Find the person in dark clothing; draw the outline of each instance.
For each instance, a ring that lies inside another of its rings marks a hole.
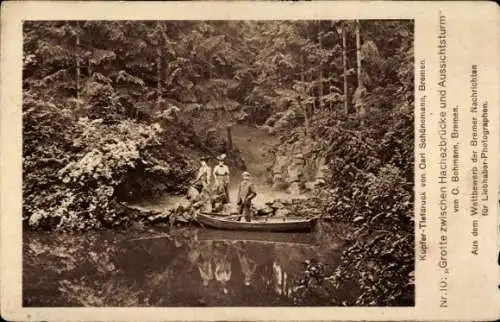
[[[250,173],[244,171],[242,175],[243,179],[238,188],[237,203],[239,207],[239,213],[244,216],[246,221],[252,221],[252,201],[256,195],[256,190],[254,185],[250,178]]]

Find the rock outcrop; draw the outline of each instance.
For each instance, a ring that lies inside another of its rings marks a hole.
[[[274,190],[285,190],[292,194],[299,194],[304,191],[313,190],[323,185],[326,181],[329,169],[324,153],[321,153],[317,142],[309,138],[298,139],[292,138],[280,145],[274,152],[275,159],[272,168],[272,181]]]
[[[124,226],[140,227],[151,226],[167,226],[187,224],[193,221],[194,215],[194,209],[180,205],[174,208],[165,211],[161,211],[127,204],[122,204],[125,211],[127,220],[123,222]]]
[[[312,198],[308,198],[302,197],[303,198],[285,199],[277,199],[271,202],[266,203],[264,207],[257,209],[256,216],[288,217],[290,216],[297,217],[314,217],[320,215],[321,211],[316,199]]]

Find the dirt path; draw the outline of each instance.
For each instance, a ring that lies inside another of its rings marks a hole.
[[[299,196],[293,196],[285,192],[277,191],[273,191],[270,186],[266,181],[268,175],[267,169],[272,166],[272,156],[269,152],[270,148],[279,142],[278,138],[270,135],[263,130],[258,128],[242,125],[235,125],[232,130],[232,135],[233,145],[239,149],[247,167],[247,169],[251,174],[257,190],[257,196],[254,200],[254,203],[257,207],[262,206],[267,202],[277,199],[288,199],[301,197]],[[141,204],[140,206],[152,209],[163,210],[174,207],[180,204],[186,205],[187,201],[184,197],[176,196],[164,196],[166,197],[154,204]],[[231,173],[230,188],[230,198],[233,203],[236,199],[238,183],[240,183],[242,170],[238,169],[230,169]]]
[[[269,151],[274,145],[278,143],[278,138],[267,134],[264,130],[248,126],[238,125],[233,127],[232,133],[233,139],[233,143],[240,151],[249,171],[253,176],[256,181],[266,180],[267,168],[272,165],[272,157],[269,153]]]
[[[270,186],[266,181],[269,175],[267,169],[272,166],[272,155],[268,152],[273,146],[279,143],[279,138],[269,135],[266,131],[254,127],[239,125],[235,125],[232,131],[234,144],[240,151],[254,182],[255,183],[258,194],[254,201],[255,206],[262,206],[267,202],[277,199],[284,199],[297,198],[297,196],[292,196],[284,192],[277,191],[273,191]],[[236,171],[231,179],[231,200],[235,200],[237,193],[237,186],[241,180],[241,171]]]

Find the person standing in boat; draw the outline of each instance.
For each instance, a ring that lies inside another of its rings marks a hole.
[[[203,189],[208,193],[210,189],[210,183],[212,171],[210,167],[207,163],[208,159],[208,157],[203,157],[200,162],[201,164],[195,181],[197,181],[201,182]]]
[[[246,221],[251,221],[252,217],[252,209],[251,211],[252,201],[256,195],[256,190],[254,185],[250,177],[250,173],[245,171],[242,174],[243,179],[238,188],[237,203],[239,207],[239,213],[244,217]]]
[[[214,168],[213,174],[214,172],[215,189],[217,193],[223,193],[224,197],[223,203],[229,203],[229,178],[230,174],[228,166],[224,162],[225,156],[227,155],[223,154],[217,157],[218,163]]]

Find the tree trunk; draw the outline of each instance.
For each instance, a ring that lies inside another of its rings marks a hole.
[[[313,98],[316,98],[315,93],[315,87],[313,86],[311,86],[308,92],[308,96],[312,98],[312,111],[313,115],[316,109],[316,100]],[[307,80],[310,85],[314,80],[313,70],[314,69],[310,68],[307,74]]]
[[[332,73],[330,65],[328,68],[328,82],[327,80],[328,95],[330,96],[330,100],[328,104],[328,109],[331,111],[333,111],[333,101],[331,95],[333,91],[332,92],[331,85],[332,87],[331,75]]]
[[[344,26],[342,24],[342,44],[343,64],[344,84],[344,110],[346,115],[347,115],[349,111],[348,98],[348,93],[347,72],[347,60],[346,35],[346,31]]]
[[[318,88],[319,104],[319,108],[321,111],[324,107],[323,96],[323,74],[322,65],[323,61],[322,56],[322,50],[321,33],[320,35],[321,27],[321,21],[318,21],[319,26],[318,33],[318,44],[319,42],[320,56],[319,54],[320,60],[318,66],[319,71],[318,76]]]
[[[232,141],[231,126],[227,126],[227,135],[228,145],[228,149],[227,153],[228,152],[232,150]]]
[[[309,122],[307,109],[307,105],[303,101],[303,97],[299,97],[299,104],[302,106],[304,115],[304,124],[305,132],[304,130],[306,137],[309,133]],[[304,57],[302,53],[301,58],[301,80],[303,87],[304,85],[304,89],[303,93],[305,93],[305,68]]]
[[[355,28],[356,38],[356,47],[357,69],[357,90],[358,94],[357,100],[355,103],[357,117],[361,119],[360,123],[363,127],[364,121],[364,113],[363,90],[362,71],[361,52],[360,29],[360,24],[359,20],[356,20],[355,24],[356,30]]]
[[[356,20],[355,27],[356,25],[356,32],[355,30],[356,36],[356,43],[357,63],[357,81],[358,81],[357,85],[359,88],[362,84],[361,73],[361,53],[360,34],[360,24],[359,20]]]
[[[162,91],[161,82],[161,70],[162,56],[161,49],[162,39],[160,29],[160,25],[158,21],[156,24],[157,32],[159,36],[158,38],[158,42],[156,51],[157,55],[156,61],[157,87],[157,101],[156,105],[158,111],[159,110],[161,106],[160,106],[162,98],[162,96],[161,89]]]
[[[171,55],[167,49],[166,51],[166,48],[168,40],[168,28],[164,25],[163,24],[161,29],[162,41],[162,48],[165,48],[162,55],[162,71],[163,77],[162,86],[166,85],[165,84],[165,82],[169,77],[169,64],[172,59]],[[168,91],[168,87],[163,90]]]
[[[161,108],[160,107],[161,101],[161,52],[160,48],[157,48],[157,60],[156,58],[157,72],[157,109]]]
[[[335,91],[332,89],[333,83],[334,85],[332,78],[332,70],[331,61],[328,61],[328,69],[327,67],[328,73],[327,71],[328,79],[327,83],[328,89],[328,94],[330,95]],[[333,99],[330,99],[329,104],[329,109],[332,113],[334,109],[334,106]],[[334,21],[331,21],[330,23],[330,27],[333,29],[336,29]]]
[[[76,21],[76,108],[79,109],[80,105],[80,76],[81,72],[80,67],[80,56],[79,58],[80,52],[80,28],[79,21]]]

